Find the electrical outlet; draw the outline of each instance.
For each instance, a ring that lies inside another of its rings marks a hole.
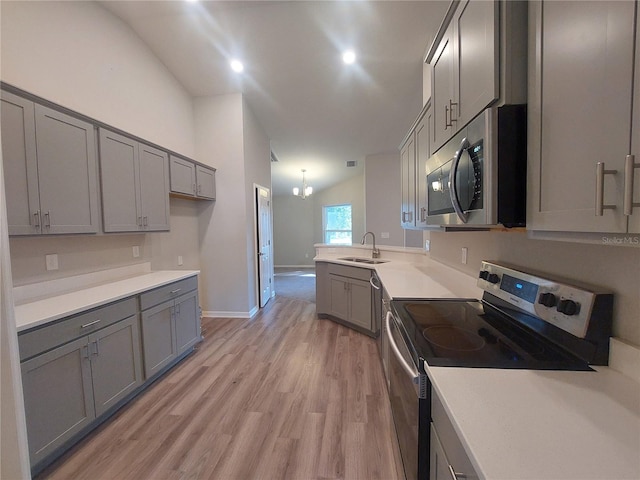
[[[59,268],[58,263],[58,255],[56,254],[45,255],[46,265],[46,269],[47,271],[56,270]]]
[[[139,246],[134,246],[132,247],[133,257],[136,258],[140,257],[140,250]]]
[[[178,261],[177,259],[178,265],[178,266],[182,266],[183,264],[183,258],[182,256],[178,256]]]
[[[461,252],[461,263],[466,265],[467,263],[468,251],[467,247],[462,247]]]
[[[430,251],[430,240],[425,240],[425,251],[428,252]]]
[[[309,258],[309,254],[307,253],[305,253],[305,258]]]
[[[380,237],[383,239],[389,239],[389,232],[381,232]]]

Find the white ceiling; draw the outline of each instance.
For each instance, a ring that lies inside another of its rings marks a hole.
[[[422,57],[446,11],[449,1],[236,1],[223,2],[145,1],[104,1],[100,3],[130,26],[192,96],[207,96],[241,91],[272,142],[272,149],[280,162],[271,164],[273,194],[286,194],[301,183],[301,169],[305,168],[307,181],[317,191],[361,173],[366,155],[394,152],[422,106]],[[356,64],[348,66],[341,62],[341,51],[352,47],[359,57]],[[240,76],[229,69],[229,59],[236,57],[244,62],[245,70]],[[357,160],[357,168],[346,168],[347,160]]]

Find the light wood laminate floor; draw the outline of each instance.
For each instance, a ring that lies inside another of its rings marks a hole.
[[[330,321],[316,318],[314,303],[288,298],[275,297],[254,319],[203,319],[204,339],[195,352],[41,474],[40,479],[217,479],[222,480],[243,479],[402,479],[387,393],[375,340]]]

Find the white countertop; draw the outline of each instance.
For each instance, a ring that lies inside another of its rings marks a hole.
[[[199,271],[155,271],[128,278],[108,282],[97,286],[81,289],[47,298],[32,301],[15,306],[15,310],[17,331],[20,332],[71,315],[84,311],[115,301],[138,294],[147,290],[151,289],[199,274]]]
[[[427,372],[435,392],[440,398],[465,450],[481,479],[494,480],[567,480],[640,479],[640,383],[608,367],[598,367],[596,372],[546,371],[532,370],[440,367],[427,367]],[[476,286],[476,279],[430,259],[421,257],[415,262],[392,260],[386,263],[358,266],[375,269],[390,296],[396,298],[480,298],[483,291]],[[351,265],[356,264],[339,260],[349,254],[328,254],[320,250],[315,261],[329,261]]]
[[[341,257],[346,257],[350,255],[321,253],[314,258],[316,262],[320,261],[331,262],[375,270],[383,284],[386,291],[393,298],[457,298],[476,299],[481,297],[483,292],[477,285],[477,279],[426,257],[420,259],[420,263],[391,259],[385,263],[371,264],[366,264],[340,260]]]
[[[597,367],[597,372],[579,372],[439,367],[428,367],[428,374],[433,386],[444,406],[471,461],[481,478],[492,480],[530,480],[551,479],[574,480],[640,479],[640,384],[607,367]]]

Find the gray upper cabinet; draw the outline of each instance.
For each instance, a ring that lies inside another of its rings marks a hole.
[[[94,126],[89,123],[2,91],[2,114],[3,156],[6,174],[9,233],[13,235],[90,233],[98,232],[98,208],[97,181]]]
[[[401,148],[401,196],[402,200],[401,215],[401,226],[406,229],[423,228],[428,226],[426,221],[427,209],[426,163],[430,155],[430,129],[433,119],[431,104],[428,102],[411,129]]]
[[[635,75],[634,92],[633,96],[634,102],[634,107],[632,125],[632,142],[631,153],[633,157],[631,161],[635,163],[636,167],[632,169],[632,174],[634,188],[631,194],[632,209],[629,218],[628,229],[629,233],[640,233],[640,168],[637,167],[640,163],[640,33],[640,4],[636,9],[636,30],[636,44]]]
[[[103,227],[105,232],[154,231],[169,231],[169,176],[168,155],[164,152],[117,133],[100,128],[100,165],[102,193]]]
[[[215,170],[213,169],[204,167],[200,165],[196,165],[197,191],[197,197],[214,200],[216,198],[215,179]]]
[[[628,220],[623,211],[625,160],[632,142],[637,152],[639,123],[634,125],[632,134],[632,120],[635,3],[631,2],[549,2],[530,2],[529,19],[529,66],[530,70],[528,132],[528,177],[529,181],[527,226],[531,230],[577,232],[628,232]],[[629,225],[632,231],[639,231],[640,209],[636,208]],[[638,81],[635,82],[635,121],[638,121]],[[600,215],[596,206],[600,191],[603,208]],[[598,173],[598,162],[604,163]],[[640,196],[636,187],[636,202]]]
[[[3,91],[1,108],[2,144],[6,193],[8,229],[10,235],[24,235],[37,234],[41,233],[39,218],[40,205],[36,151],[34,105],[31,101]]]
[[[191,196],[195,196],[197,191],[196,176],[196,165],[189,160],[170,155],[171,192]]]
[[[428,51],[426,60],[431,66],[433,121],[431,150],[434,154],[444,143],[486,108],[495,103],[501,104],[526,103],[526,42],[527,2],[508,0],[462,0],[452,2],[434,42]]]
[[[215,200],[216,191],[215,188],[215,169],[207,167],[197,164],[190,160],[173,155],[170,156],[171,186],[171,192],[180,196],[185,196],[200,199]]]

